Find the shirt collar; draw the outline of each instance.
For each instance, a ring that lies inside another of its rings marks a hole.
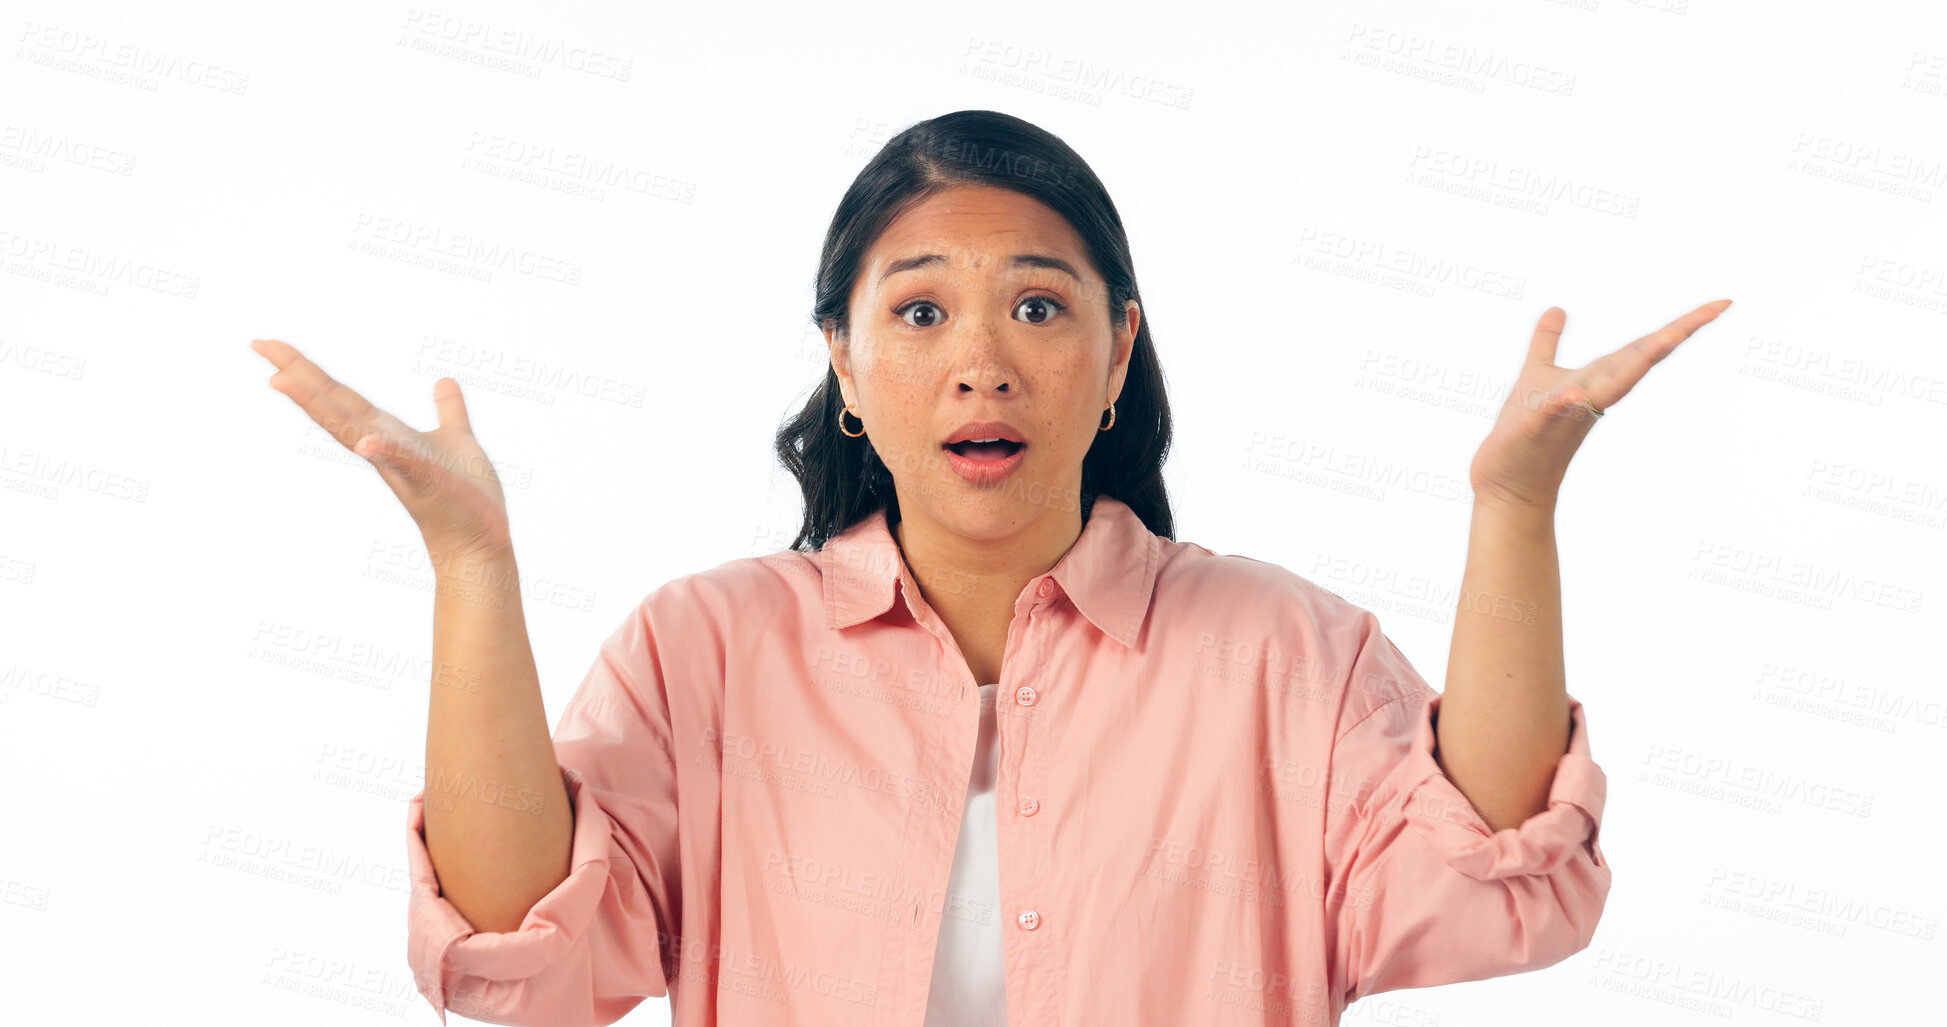
[[[1079,538],[1048,573],[1090,623],[1125,646],[1133,647],[1145,620],[1157,572],[1162,542],[1129,506],[1109,495],[1096,495]],[[820,553],[827,626],[839,630],[880,616],[892,608],[896,592],[903,589],[909,610],[917,617],[918,588],[898,549],[883,508],[827,541]]]

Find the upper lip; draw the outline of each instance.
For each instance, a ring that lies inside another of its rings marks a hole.
[[[955,431],[942,445],[950,445],[960,442],[975,439],[1001,439],[1022,444],[1026,444],[1019,432],[1004,422],[997,421],[970,422]]]

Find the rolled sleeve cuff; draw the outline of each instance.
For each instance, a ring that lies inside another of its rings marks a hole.
[[[574,820],[569,876],[534,904],[517,930],[509,932],[477,932],[451,902],[444,898],[424,840],[424,790],[412,798],[408,806],[408,860],[412,888],[409,900],[409,961],[417,986],[445,1024],[453,981],[466,976],[492,982],[526,980],[563,957],[593,920],[607,883],[613,829],[609,818],[591,796],[583,793],[581,773],[563,766],[562,773]],[[471,1016],[470,1008],[491,1014],[485,995],[469,995],[457,1010]]]
[[[1571,733],[1566,750],[1557,763],[1546,807],[1517,826],[1494,831],[1441,768],[1433,755],[1437,739],[1433,724],[1442,696],[1435,691],[1421,709],[1414,731],[1415,742],[1407,758],[1412,766],[1405,806],[1407,820],[1448,865],[1473,879],[1490,880],[1525,874],[1548,874],[1585,852],[1597,867],[1603,863],[1597,841],[1606,794],[1606,775],[1590,756],[1581,703],[1570,696]]]

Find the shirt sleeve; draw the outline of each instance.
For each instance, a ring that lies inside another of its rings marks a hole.
[[[676,768],[672,754],[669,709],[644,609],[640,606],[609,638],[563,714],[552,741],[574,816],[569,876],[533,905],[516,931],[478,932],[443,895],[423,837],[426,790],[409,800],[407,841],[410,876],[408,959],[418,988],[445,1023],[448,1008],[472,1019],[501,1024],[606,1025],[620,1018],[648,997],[667,995],[668,971],[663,956],[677,930],[680,900]]]
[[[1367,613],[1368,631],[1354,666],[1348,696],[1376,691],[1379,704],[1339,734],[1332,751],[1328,780],[1326,857],[1330,887],[1332,986],[1345,1003],[1379,992],[1484,979],[1548,967],[1589,946],[1610,888],[1611,871],[1597,843],[1607,779],[1590,755],[1581,702],[1570,697],[1571,732],[1566,750],[1557,763],[1545,808],[1519,825],[1494,832],[1433,758],[1440,700]]]

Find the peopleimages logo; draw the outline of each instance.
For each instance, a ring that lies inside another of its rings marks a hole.
[[[449,232],[441,227],[367,213],[359,213],[353,226],[354,244],[366,241],[389,245],[391,249],[373,253],[444,270],[451,261],[435,261],[435,257],[449,257],[464,264],[463,270],[479,272],[504,269],[550,281],[578,286],[585,266],[528,249],[475,235]]]
[[[16,41],[24,44],[16,51],[15,58],[155,92],[158,79],[169,79],[239,96],[249,88],[249,74],[96,34],[28,21]]]
[[[550,66],[622,82],[629,81],[634,61],[585,47],[575,46],[517,29],[498,28],[491,24],[412,8],[408,11],[403,28],[408,35],[399,41],[404,45],[414,45],[413,35],[420,37],[419,44],[443,42],[464,49],[496,54],[512,60]]]

